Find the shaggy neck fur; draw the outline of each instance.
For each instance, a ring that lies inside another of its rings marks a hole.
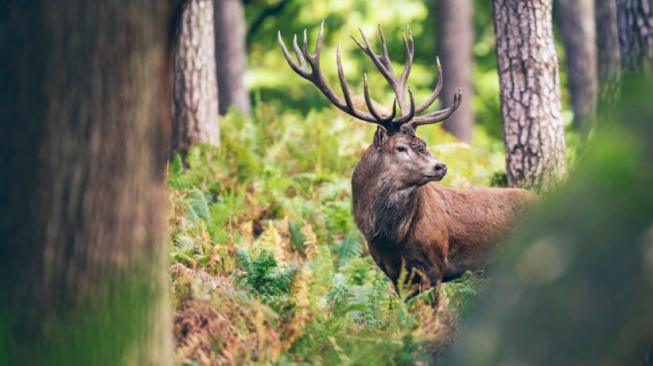
[[[417,214],[419,206],[420,187],[415,186],[406,188],[398,186],[391,176],[380,167],[380,159],[377,155],[371,156],[369,150],[357,166],[352,178],[352,186],[355,216],[358,225],[370,243],[377,245],[395,245],[404,240]]]

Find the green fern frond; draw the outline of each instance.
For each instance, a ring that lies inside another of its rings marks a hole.
[[[352,258],[359,257],[363,252],[363,247],[358,235],[356,231],[350,231],[340,243],[334,245],[333,250],[336,254],[338,258],[338,263],[339,267],[344,265],[348,263]]]
[[[305,255],[306,244],[305,246],[306,237],[302,230],[304,225],[300,225],[294,222],[290,221],[288,225],[289,232],[291,245],[293,249]]]
[[[211,220],[211,216],[209,206],[209,201],[206,196],[202,191],[195,187],[191,191],[190,197],[190,201],[188,204],[188,211],[190,218],[192,222],[196,222],[200,220],[204,220],[208,222]]]

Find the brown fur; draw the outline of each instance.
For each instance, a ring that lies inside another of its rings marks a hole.
[[[416,291],[438,286],[442,281],[457,277],[466,271],[481,269],[491,261],[497,245],[515,226],[524,210],[533,204],[536,196],[526,190],[510,188],[485,188],[453,189],[434,182],[445,176],[430,176],[430,168],[437,162],[425,148],[425,143],[410,131],[403,131],[388,136],[384,130],[379,128],[372,145],[364,153],[353,174],[352,181],[354,212],[356,223],[367,239],[370,252],[375,261],[396,286],[403,265],[414,276],[412,281]],[[400,146],[410,151],[399,150]]]

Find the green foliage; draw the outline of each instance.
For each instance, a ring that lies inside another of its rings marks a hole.
[[[230,352],[253,363],[302,364],[409,364],[429,359],[447,343],[458,313],[464,313],[476,295],[479,280],[471,275],[442,287],[438,316],[434,316],[430,306],[436,296],[430,292],[404,303],[396,295],[393,287],[368,254],[364,239],[355,225],[351,207],[350,176],[357,159],[372,139],[373,127],[355,122],[334,111],[310,112],[304,120],[291,110],[281,115],[272,105],[259,104],[252,120],[232,114],[222,119],[222,147],[197,146],[191,149],[185,161],[177,157],[170,164],[168,172],[172,210],[170,249],[172,262],[216,279],[191,280],[191,290],[184,290],[182,278],[173,279],[175,302],[179,307],[188,299],[216,298],[215,303],[239,314],[258,314],[256,319],[234,321],[228,325],[241,341],[222,342],[222,352]],[[418,131],[436,157],[452,167],[444,183],[453,186],[487,185],[504,164],[502,145],[478,127],[472,145],[458,143],[435,125]],[[249,358],[257,352],[245,339],[262,339],[269,352],[256,361]],[[226,291],[215,283],[230,283],[234,290]]]
[[[290,222],[288,228],[290,236],[290,240],[293,250],[302,253],[300,254],[305,254],[306,246],[306,235],[301,231],[302,227],[298,224],[294,222]]]
[[[396,1],[392,0],[362,1],[327,0],[323,1],[292,0],[277,14],[268,18],[255,34],[249,35],[249,69],[246,80],[255,97],[256,101],[306,113],[313,109],[321,110],[329,107],[329,103],[318,91],[292,72],[281,55],[276,38],[279,29],[287,42],[291,42],[293,33],[300,35],[304,28],[308,29],[309,42],[312,47],[316,38],[320,22],[325,19],[325,36],[322,54],[322,67],[331,84],[337,86],[335,55],[336,46],[340,41],[343,55],[343,66],[354,95],[362,95],[362,76],[365,71],[370,79],[370,85],[375,99],[388,106],[393,102],[390,89],[363,53],[359,51],[349,36],[358,35],[358,27],[362,28],[371,40],[377,42],[377,24],[383,26],[394,68],[398,70],[402,65],[404,52],[401,41],[401,31],[409,25],[415,38],[416,50],[410,85],[418,101],[427,96],[435,83],[434,62],[437,52],[437,31],[436,0],[421,1],[415,0]],[[502,138],[500,119],[499,81],[496,70],[496,57],[491,2],[476,0],[474,4],[474,91],[463,91],[466,97],[473,97],[473,107],[477,117],[476,121],[494,138]],[[258,16],[266,6],[272,6],[280,1],[252,1],[246,9],[250,21]],[[569,113],[565,113],[567,121],[571,118]],[[448,67],[444,64],[445,73]]]
[[[490,182],[490,186],[495,187],[507,187],[508,185],[508,181],[507,174],[504,172],[495,172],[492,176]]]
[[[281,55],[277,41],[277,31],[281,31],[287,42],[291,42],[293,33],[301,36],[302,29],[307,28],[310,46],[314,44],[321,20],[325,20],[325,36],[322,54],[322,67],[331,85],[337,86],[335,55],[336,44],[341,43],[344,70],[354,95],[362,95],[362,74],[367,72],[374,99],[388,106],[393,102],[390,89],[363,53],[358,50],[349,36],[358,35],[358,27],[362,28],[372,42],[377,42],[377,25],[383,25],[394,69],[398,70],[402,65],[404,52],[401,41],[401,31],[409,25],[415,38],[416,51],[410,84],[418,101],[429,94],[435,81],[434,62],[437,52],[437,0],[374,0],[325,0],[321,1],[301,0],[290,0],[281,12],[269,17],[255,33],[248,35],[249,67],[245,81],[254,94],[256,103],[272,104],[285,109],[306,112],[328,108],[330,104],[318,91],[292,72]],[[473,83],[474,90],[464,90],[465,97],[473,97],[473,106],[477,124],[482,126],[489,135],[499,140],[503,135],[500,120],[499,80],[497,72],[496,52],[491,1],[475,0],[473,21],[474,31],[474,60]],[[565,55],[560,41],[556,40],[560,61],[564,120],[568,125],[574,117],[569,106],[569,95],[566,88]],[[265,8],[273,6],[284,0],[258,0],[249,2],[246,7],[247,19],[250,22],[263,12]],[[443,64],[445,74],[448,67]]]
[[[283,269],[278,268],[277,262],[271,253],[266,250],[262,250],[259,254],[251,258],[243,251],[237,251],[238,258],[245,273],[246,284],[255,292],[263,298],[269,301],[273,300],[278,297],[288,294],[294,271],[291,268]]]
[[[360,256],[363,252],[363,247],[362,238],[358,231],[352,231],[347,234],[343,240],[333,246],[333,250],[337,255],[339,267],[349,262],[353,258]]]

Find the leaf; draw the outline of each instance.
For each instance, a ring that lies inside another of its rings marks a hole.
[[[305,253],[306,246],[305,245],[306,237],[302,231],[303,227],[295,222],[290,221],[288,225],[292,247],[297,251],[303,254]]]
[[[338,265],[342,266],[346,264],[353,258],[358,257],[363,253],[363,249],[362,244],[359,240],[357,232],[351,230],[344,239],[333,247],[334,252],[338,255]]]

